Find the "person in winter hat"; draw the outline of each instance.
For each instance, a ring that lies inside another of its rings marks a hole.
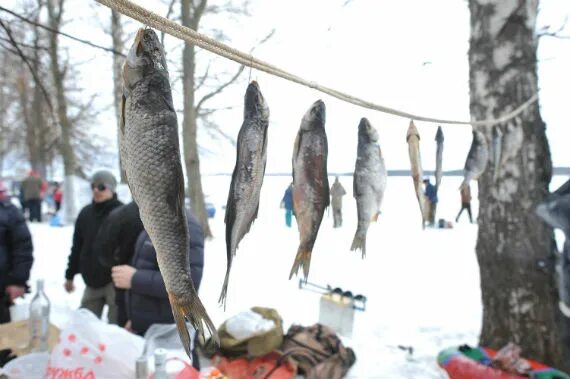
[[[81,210],[76,220],[71,251],[68,260],[68,265],[65,274],[65,282],[64,287],[67,292],[75,291],[74,277],[77,273],[81,274],[86,285],[80,307],[88,309],[100,318],[105,305],[109,307],[108,316],[109,322],[117,324],[117,307],[115,301],[115,291],[111,279],[111,269],[101,264],[97,252],[94,248],[99,229],[111,211],[123,204],[117,199],[116,190],[117,182],[113,174],[108,171],[98,171],[93,176],[91,180],[92,202]]]

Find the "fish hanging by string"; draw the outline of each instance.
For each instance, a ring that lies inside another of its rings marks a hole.
[[[439,189],[441,183],[442,177],[442,161],[444,142],[444,137],[441,126],[438,127],[435,138],[436,144],[436,163],[435,178],[436,182],[435,184],[436,190],[436,194]]]
[[[293,175],[293,208],[296,218],[300,235],[300,242],[294,263],[290,273],[290,279],[301,267],[306,281],[309,274],[311,255],[325,210],[330,204],[327,167],[328,145],[325,129],[326,109],[323,101],[318,100],[310,108],[303,117],[295,142],[292,161]]]
[[[407,132],[406,138],[408,145],[409,154],[411,166],[411,172],[414,185],[414,188],[422,217],[422,228],[425,228],[425,222],[429,219],[427,214],[428,210],[427,200],[424,193],[422,185],[423,181],[423,171],[421,161],[420,149],[419,145],[420,139],[419,133],[412,119]]]
[[[227,270],[219,302],[225,304],[232,261],[239,243],[249,231],[253,221],[257,219],[261,189],[265,171],[267,155],[267,133],[269,121],[269,109],[256,81],[252,81],[249,85],[245,94],[244,115],[244,120],[238,135],[236,164],[233,173],[225,212],[227,259]]]
[[[137,33],[133,44],[129,51],[123,67],[123,82],[122,113],[119,133],[121,156],[131,193],[139,207],[141,220],[155,248],[160,271],[164,282],[180,338],[187,354],[191,358],[191,340],[186,322],[190,322],[195,329],[204,334],[204,324],[215,341],[219,341],[216,329],[198,296],[190,275],[190,265],[188,253],[189,239],[184,201],[184,182],[179,145],[177,118],[173,103],[168,71],[163,48],[154,30],[140,28]]]
[[[493,136],[493,161],[494,165],[493,180],[495,183],[497,180],[499,175],[501,164],[501,160],[502,140],[503,133],[498,125],[493,128],[492,134]]]
[[[489,156],[488,145],[484,134],[480,131],[473,129],[473,139],[466,161],[464,168],[464,179],[460,187],[460,190],[469,185],[471,180],[477,180],[486,168]]]
[[[357,156],[353,180],[353,195],[357,202],[358,224],[357,229],[352,243],[351,250],[361,250],[363,259],[366,254],[366,241],[367,231],[371,222],[376,222],[378,217],[387,182],[387,173],[384,161],[378,141],[379,137],[377,131],[366,118],[361,118],[358,128],[358,137]]]

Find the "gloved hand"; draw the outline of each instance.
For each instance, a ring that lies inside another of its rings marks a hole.
[[[17,356],[14,354],[13,353],[11,349],[3,349],[5,350],[0,350],[0,367],[2,367],[7,363],[12,360],[16,358]]]

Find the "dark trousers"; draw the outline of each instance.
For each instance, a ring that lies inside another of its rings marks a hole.
[[[462,203],[462,206],[456,218],[456,222],[458,222],[460,216],[463,211],[463,210],[467,210],[469,218],[469,220],[472,224],[472,215],[470,203]]]
[[[0,324],[5,323],[7,323],[11,321],[10,313],[9,310],[10,302],[7,294],[4,293],[4,289],[2,287],[2,293],[0,296]]]
[[[55,201],[55,205],[56,211],[57,212],[60,210],[61,206],[61,202],[59,201]]]
[[[41,223],[41,199],[31,199],[26,201],[29,212],[29,220],[32,221],[36,220]]]

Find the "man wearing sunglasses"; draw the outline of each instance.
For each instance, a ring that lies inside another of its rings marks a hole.
[[[72,246],[67,269],[65,274],[66,280],[64,287],[67,292],[72,292],[75,288],[73,281],[75,274],[80,273],[85,281],[86,287],[82,299],[80,307],[88,309],[100,318],[105,305],[109,306],[108,317],[110,323],[117,323],[117,309],[115,301],[115,293],[111,278],[110,268],[101,264],[97,253],[94,247],[99,229],[112,210],[122,205],[115,192],[117,183],[113,174],[108,171],[98,171],[93,176],[91,182],[92,202],[81,210],[76,220]]]

